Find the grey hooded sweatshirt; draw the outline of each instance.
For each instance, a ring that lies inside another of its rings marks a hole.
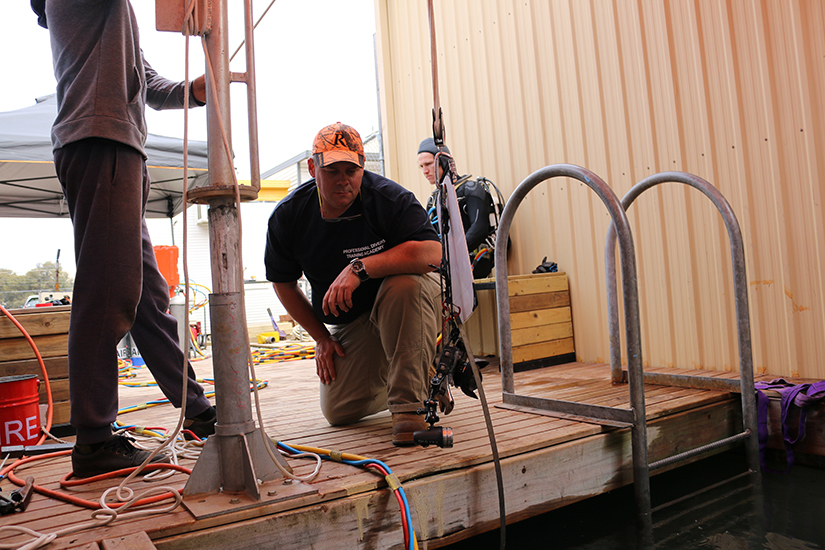
[[[78,140],[93,137],[106,138],[132,146],[146,156],[144,149],[147,133],[144,113],[146,104],[157,110],[183,107],[184,84],[168,80],[158,75],[145,60],[140,46],[137,22],[129,0],[46,0],[45,15],[50,34],[55,76],[57,80],[58,114],[53,126],[51,138],[54,150]],[[202,105],[190,95],[190,105]]]

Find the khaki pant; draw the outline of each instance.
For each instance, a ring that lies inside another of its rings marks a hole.
[[[320,397],[322,412],[331,425],[348,424],[387,408],[392,412],[411,412],[423,406],[428,390],[428,371],[436,350],[436,340],[440,327],[440,287],[437,274],[401,275],[387,277],[382,283],[372,309],[347,325],[329,326],[331,333],[343,345],[345,357],[335,357],[336,380],[329,384],[321,384]]]

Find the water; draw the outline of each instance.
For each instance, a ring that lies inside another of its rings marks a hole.
[[[763,473],[760,492],[749,475],[727,483],[722,482],[744,471],[744,460],[741,451],[726,452],[651,478],[651,493],[653,508],[720,482],[720,486],[654,512],[653,543],[644,544],[635,527],[635,502],[632,487],[627,487],[514,524],[507,527],[507,550],[620,550],[640,548],[662,550],[678,549],[725,550],[825,550],[825,470],[796,464],[788,474]],[[499,534],[497,530],[448,546],[448,550],[498,550],[500,546]]]

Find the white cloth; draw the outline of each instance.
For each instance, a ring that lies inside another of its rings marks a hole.
[[[464,323],[472,315],[474,300],[472,270],[469,259],[469,254],[455,190],[449,175],[445,174],[440,187],[446,191],[446,199],[450,222],[446,244],[450,260],[450,274],[453,303],[457,310],[460,323]],[[439,221],[443,220],[441,212],[441,201],[437,199],[437,213]],[[441,230],[443,239],[443,227]]]

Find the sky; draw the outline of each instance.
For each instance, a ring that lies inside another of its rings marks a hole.
[[[364,136],[378,130],[379,122],[374,44],[375,16],[373,0],[276,0],[255,31],[256,78],[260,167],[261,173],[310,148],[314,135],[324,126],[339,120],[353,126]],[[0,20],[0,74],[4,74],[0,88],[0,111],[9,111],[33,105],[36,98],[55,92],[48,31],[39,27],[27,0],[4,0]],[[61,268],[74,275],[72,235],[70,220],[0,218],[0,267],[22,274],[42,263],[55,260],[59,249]],[[141,34],[140,38],[146,59],[162,76],[182,81],[185,74],[185,38],[179,33],[155,31],[155,0],[132,0]],[[232,139],[239,179],[249,179],[250,170],[245,84],[233,83],[230,88],[232,96]],[[182,111],[146,111],[149,133],[182,138],[184,129]],[[229,52],[234,52],[243,39],[243,2],[233,0],[229,5]],[[206,109],[190,110],[189,138],[206,141]],[[190,38],[190,79],[206,72],[200,39]],[[156,232],[169,232],[169,220],[149,220],[153,238]],[[245,72],[243,49],[229,66],[232,72]],[[259,0],[253,4],[256,22],[272,0]]]

